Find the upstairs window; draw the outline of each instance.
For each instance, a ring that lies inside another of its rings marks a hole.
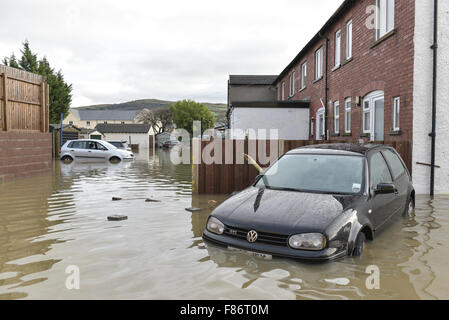
[[[307,64],[306,62],[302,64],[301,69],[301,89],[302,89],[306,88],[307,74]]]
[[[294,96],[295,92],[295,72],[294,72],[290,75],[289,82],[289,97],[290,97]]]
[[[353,32],[353,27],[352,20],[351,20],[347,23],[346,28],[346,52],[345,50],[346,56],[346,60],[350,59],[352,56],[352,48],[353,42],[352,44]]]
[[[285,82],[282,82],[281,89],[281,99],[282,101],[285,100]]]
[[[320,47],[315,53],[315,80],[318,80],[322,78],[323,76],[323,47]]]
[[[376,40],[379,39],[389,32],[393,30],[395,26],[395,0],[377,0],[376,7],[377,5],[376,22]]]
[[[336,67],[340,66],[341,60],[341,30],[338,30],[335,35],[335,67]]]
[[[86,125],[89,126],[90,126],[90,121],[86,121]]]

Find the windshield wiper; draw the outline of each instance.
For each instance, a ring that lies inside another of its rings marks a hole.
[[[287,191],[300,192],[304,192],[303,190],[292,188],[282,187],[278,187],[266,186],[267,189],[283,191]]]

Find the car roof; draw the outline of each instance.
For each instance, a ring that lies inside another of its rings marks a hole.
[[[366,144],[344,143],[335,143],[331,144],[324,144],[312,145],[306,146],[291,150],[286,154],[308,154],[312,153],[327,154],[352,155],[357,155],[366,156],[370,152],[377,149],[384,149],[389,148],[389,146],[374,144]]]

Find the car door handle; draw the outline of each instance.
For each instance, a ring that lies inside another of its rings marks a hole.
[[[395,195],[398,195],[399,194],[399,190],[397,189],[395,189],[395,193],[394,191]]]

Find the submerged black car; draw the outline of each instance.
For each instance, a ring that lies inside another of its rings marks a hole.
[[[414,209],[415,195],[410,175],[403,161],[393,147],[375,145],[342,144],[309,146],[293,150],[284,155],[261,176],[257,177],[254,185],[230,198],[214,210],[208,220],[203,236],[206,241],[226,246],[232,250],[243,250],[260,257],[270,259],[274,256],[308,260],[330,260],[347,256],[361,256],[365,240],[373,240],[378,231],[385,227],[393,216],[410,213]]]

